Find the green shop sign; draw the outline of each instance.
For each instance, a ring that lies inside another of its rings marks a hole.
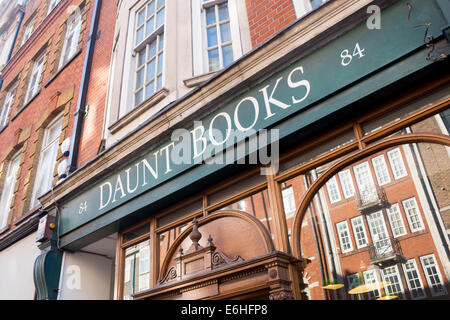
[[[333,112],[358,98],[365,92],[364,88],[354,92],[338,103],[333,101],[332,95],[341,90],[358,86],[381,70],[388,69],[401,59],[406,60],[419,48],[423,48],[425,28],[412,28],[408,21],[408,2],[413,5],[412,19],[414,24],[432,23],[428,34],[438,37],[442,34],[441,30],[447,23],[435,1],[411,1],[401,1],[381,12],[381,29],[368,29],[365,21],[355,28],[330,42],[310,55],[304,57],[247,92],[243,95],[237,97],[211,114],[192,124],[178,140],[171,139],[124,166],[100,182],[63,204],[61,211],[61,224],[60,235],[64,235],[97,218],[118,209],[122,210],[122,216],[127,214],[123,205],[145,193],[147,202],[155,201],[167,195],[168,188],[164,187],[170,180],[177,181],[171,192],[191,184],[193,180],[212,173],[222,166],[198,165],[211,156],[210,150],[218,152],[230,145],[230,140],[234,145],[256,131],[271,128],[283,128],[283,123],[289,123],[291,130],[298,130],[315,121]],[[413,61],[414,67],[398,67],[398,74],[378,82],[371,90],[379,89],[383,86],[430,63],[423,56]],[[201,167],[201,174],[187,175],[195,167]],[[183,158],[191,161],[174,161],[183,149]],[[313,108],[318,102],[321,106],[315,115],[311,115]],[[130,204],[128,214],[136,209],[134,204]],[[184,173],[185,180],[174,179]]]

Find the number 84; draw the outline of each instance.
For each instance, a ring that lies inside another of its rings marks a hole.
[[[364,54],[365,48],[361,49],[358,42],[356,44],[352,55],[349,54],[349,50],[347,49],[343,50],[340,55],[342,59],[341,63],[344,67],[349,65],[352,61],[353,57],[358,56],[359,56],[359,59],[363,58],[365,56]]]

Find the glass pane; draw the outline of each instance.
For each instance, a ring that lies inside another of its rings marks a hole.
[[[233,56],[232,47],[230,44],[229,46],[225,46],[222,48],[222,52],[223,60],[224,67],[226,67],[232,63],[233,61]]]
[[[144,64],[146,59],[145,60],[146,56],[146,49],[141,50],[138,54],[138,63],[137,67],[139,68],[140,67]]]
[[[162,75],[160,75],[159,77],[158,75],[157,82],[157,90],[161,89],[162,87]]]
[[[136,79],[136,89],[140,88],[144,83],[144,75],[145,69],[143,68],[137,72]]]
[[[162,51],[164,48],[164,34],[161,34],[159,38],[159,49],[157,50]]]
[[[136,45],[140,43],[141,42],[142,42],[144,34],[144,27],[142,27],[137,30],[136,39]]]
[[[149,224],[145,224],[145,225],[139,228],[124,234],[123,239],[123,241],[124,243],[130,241],[139,237],[145,234],[149,234],[150,230],[150,226]]]
[[[147,18],[153,15],[155,11],[155,1],[153,1],[148,5],[147,10]]]
[[[139,90],[135,95],[135,106],[140,105],[138,104],[142,103],[143,99],[143,90]]]
[[[224,43],[231,41],[231,38],[230,27],[229,23],[224,23],[226,24],[221,24],[220,26],[221,42]]]
[[[150,244],[149,240],[146,240],[125,250],[125,263],[123,283],[123,296],[124,300],[128,300],[132,299],[132,295],[141,291],[149,288],[150,280],[150,257],[149,253],[150,248]]]
[[[219,5],[219,21],[229,20],[227,19],[229,19],[227,3],[222,3],[224,4]]]
[[[154,81],[151,81],[145,88],[145,95],[146,99],[150,97],[155,92],[154,85]]]
[[[142,11],[138,13],[138,21],[137,26],[141,26],[144,22],[145,20],[145,10],[142,10]]]
[[[215,9],[214,7],[209,7],[211,8],[206,9],[206,25],[210,25],[215,23],[216,22]]]
[[[217,37],[217,31],[216,27],[212,27],[207,29],[207,39],[208,47],[212,47],[217,45],[218,42]]]
[[[165,4],[165,0],[158,0],[158,9],[164,6]]]
[[[148,22],[147,20],[146,27],[146,36],[149,36],[154,30],[154,18],[152,17]]]
[[[311,3],[312,9],[315,9],[321,6],[323,2],[323,0],[311,0]]]
[[[159,54],[158,59],[158,73],[161,73],[163,69],[163,54]]]
[[[214,71],[219,69],[220,67],[219,56],[218,49],[216,49],[208,51],[209,69],[209,71]]]
[[[147,82],[151,80],[155,77],[155,59],[154,59],[148,64],[147,69],[146,83]]]
[[[162,25],[164,24],[165,16],[165,8],[162,9],[162,10],[157,13],[157,23],[156,28],[157,28]]]
[[[156,55],[157,50],[156,45],[156,40],[155,40],[151,42],[149,46],[148,57],[147,55],[147,60],[149,60]]]

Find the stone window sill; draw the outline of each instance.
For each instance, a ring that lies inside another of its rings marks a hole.
[[[108,127],[109,131],[113,134],[123,128],[129,123],[140,116],[151,107],[153,106],[168,96],[169,91],[165,87],[159,90],[149,98],[126,114],[121,118]]]
[[[190,88],[194,88],[199,86],[206,82],[208,80],[213,76],[219,72],[220,71],[215,71],[211,72],[200,75],[184,80],[183,81],[186,87]]]

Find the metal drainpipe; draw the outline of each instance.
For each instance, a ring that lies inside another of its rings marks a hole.
[[[81,82],[80,85],[77,105],[77,109],[75,113],[75,119],[71,141],[69,158],[68,169],[69,174],[73,173],[77,168],[77,164],[81,132],[84,117],[86,113],[86,101],[89,81],[92,64],[94,50],[97,37],[98,22],[102,4],[102,0],[96,0],[95,4],[87,46]]]
[[[19,19],[17,27],[15,33],[13,41],[5,65],[10,61],[16,42],[18,37],[19,31],[21,27],[24,17],[25,13],[25,8],[21,8],[20,10],[19,8]],[[3,79],[0,73],[0,90],[1,90],[3,83]]]

